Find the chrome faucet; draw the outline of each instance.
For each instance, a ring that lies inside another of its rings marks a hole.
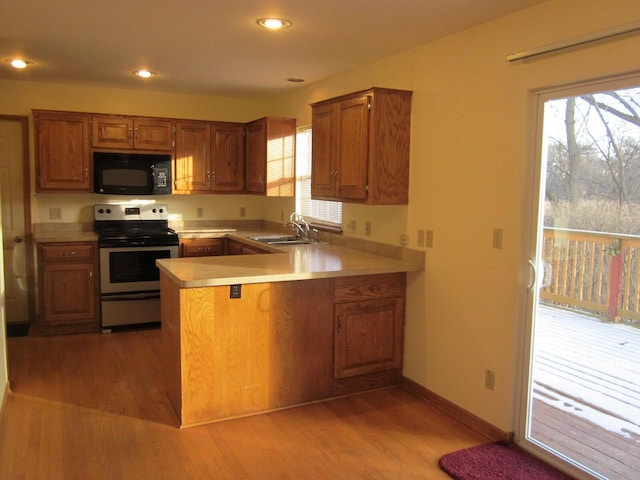
[[[289,221],[284,224],[284,226],[291,226],[296,232],[296,237],[301,238],[305,240],[310,241],[310,226],[299,213],[293,212],[290,216]]]

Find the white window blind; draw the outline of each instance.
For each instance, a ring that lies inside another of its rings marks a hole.
[[[319,227],[325,226],[331,229],[341,229],[342,219],[342,202],[317,200],[311,199],[311,172],[312,130],[310,126],[298,128],[296,140],[296,211],[305,218],[306,221]]]

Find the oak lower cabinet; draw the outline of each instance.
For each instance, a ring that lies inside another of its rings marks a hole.
[[[296,119],[288,118],[265,117],[246,124],[246,193],[280,197],[289,197],[295,195],[295,157]]]
[[[72,243],[45,243],[37,245],[40,301],[39,334],[56,334],[95,331],[100,329],[97,242],[76,242]]]
[[[401,379],[405,273],[344,278],[326,278],[266,283],[242,284],[239,298],[230,298],[230,285],[192,288],[182,288],[170,277],[161,271],[162,345],[166,392],[182,426],[190,426],[267,411],[399,384]],[[341,333],[336,331],[335,311],[344,316]],[[337,358],[335,349],[344,351]],[[354,350],[344,353],[345,348]]]
[[[369,373],[400,369],[402,365],[405,295],[405,274],[391,274],[386,275],[347,277],[336,278],[334,330],[335,345],[334,352],[334,378],[344,378]]]
[[[227,239],[226,254],[229,255],[242,255],[259,254],[272,253],[271,251],[252,246],[247,245],[243,243],[229,238]]]
[[[412,91],[373,88],[318,102],[312,104],[312,156],[311,195],[313,199],[329,200],[376,205],[408,204],[411,103]]]
[[[91,192],[90,163],[91,158],[89,139],[90,117],[86,114],[79,113],[33,110],[35,139],[36,177],[36,192]]]
[[[93,115],[92,120],[92,146],[96,148],[107,148],[111,149],[169,151],[173,151],[173,122],[167,119],[136,117],[121,115]]]
[[[192,239],[180,239],[180,257],[190,257],[211,256],[224,255],[226,248],[226,238],[196,238]]]

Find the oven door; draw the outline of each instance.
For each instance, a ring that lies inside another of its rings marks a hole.
[[[139,247],[100,247],[100,290],[102,294],[113,293],[151,291],[156,291],[160,290],[159,281],[159,271],[155,264],[157,259],[171,258],[178,257],[179,246],[165,246]]]

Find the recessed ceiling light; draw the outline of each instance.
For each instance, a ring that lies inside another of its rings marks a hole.
[[[28,66],[32,64],[33,64],[33,62],[28,60],[17,58],[13,59],[7,59],[6,62],[10,64],[13,67],[17,69],[24,69]]]
[[[158,75],[156,74],[158,73],[147,70],[142,69],[140,70],[134,71],[133,74],[142,78],[149,78]]]
[[[286,28],[292,25],[292,22],[288,20],[280,18],[261,18],[257,20],[257,24],[263,27],[273,30],[277,30],[281,29]]]

